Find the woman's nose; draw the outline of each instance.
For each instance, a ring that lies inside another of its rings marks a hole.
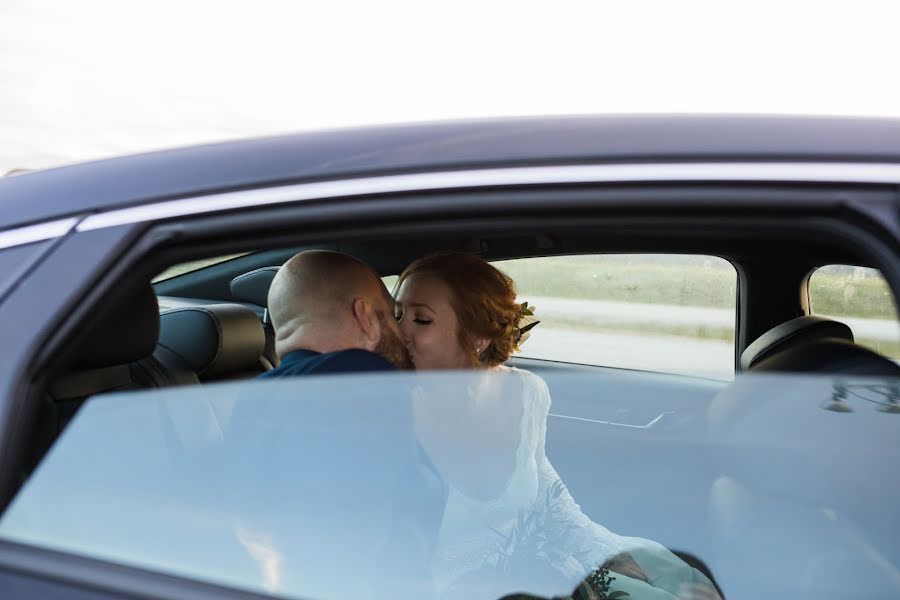
[[[405,318],[401,318],[398,322],[399,327],[403,341],[408,345],[410,337],[410,322]]]

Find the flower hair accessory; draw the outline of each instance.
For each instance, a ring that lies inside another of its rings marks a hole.
[[[520,308],[516,327],[518,332],[515,344],[515,351],[519,351],[522,345],[528,338],[530,334],[530,330],[541,322],[534,317],[535,306],[529,306],[527,301],[519,305]]]

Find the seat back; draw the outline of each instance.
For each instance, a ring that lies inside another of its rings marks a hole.
[[[843,323],[822,317],[809,315],[796,318],[776,326],[759,337],[745,349],[741,356],[741,368],[745,371],[753,369],[758,363],[782,351],[814,341],[829,338],[841,339],[853,342],[854,338],[851,329]]]
[[[238,304],[212,304],[201,306],[174,309],[162,312],[159,342],[154,356],[169,375],[180,383],[195,383],[201,381],[230,379],[254,376],[272,367],[262,356],[266,341],[261,321],[253,310]]]
[[[99,393],[149,387],[159,387],[165,384],[162,374],[152,363],[140,363],[151,356],[158,339],[160,324],[157,299],[149,283],[139,289],[127,302],[123,302],[91,328],[76,354],[77,358],[71,370],[52,381],[49,387],[49,393],[59,410],[61,430],[82,404],[86,398]]]
[[[97,394],[132,389],[160,387],[166,383],[165,375],[151,357],[158,338],[160,323],[157,300],[152,287],[149,282],[89,328],[75,354],[77,358],[71,369],[50,381],[36,420],[29,468],[33,468],[84,403],[87,398]]]
[[[268,293],[272,282],[280,267],[276,266],[259,268],[234,278],[229,285],[232,296],[238,301],[250,303],[265,309],[262,321],[266,340],[263,356],[268,360],[273,367],[277,367],[280,361],[275,350],[275,334],[274,329],[268,317],[267,301]]]
[[[788,348],[757,363],[752,368],[752,372],[827,373],[864,376],[884,376],[895,377],[900,376],[900,365],[873,351],[844,339],[828,338]]]

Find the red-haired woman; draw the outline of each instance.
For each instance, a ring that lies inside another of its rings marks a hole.
[[[615,589],[630,592],[632,597],[664,599],[697,587],[708,599],[717,597],[709,580],[654,541],[617,535],[584,516],[545,454],[546,422],[550,404],[549,390],[544,380],[530,372],[502,365],[523,342],[526,330],[535,323],[528,306],[518,304],[513,280],[476,255],[449,252],[418,259],[403,271],[393,291],[402,335],[417,370],[473,370],[467,374],[455,374],[422,384],[416,396],[416,430],[423,448],[447,483],[448,496],[432,565],[436,586],[443,597],[488,597],[495,592],[504,593],[502,581],[555,597],[588,575],[602,579],[601,565],[616,573]]]

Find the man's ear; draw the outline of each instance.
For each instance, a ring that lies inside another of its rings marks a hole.
[[[358,325],[364,336],[370,343],[375,344],[379,340],[380,334],[380,324],[375,311],[371,304],[363,298],[356,298],[353,302],[353,311],[354,317]]]

